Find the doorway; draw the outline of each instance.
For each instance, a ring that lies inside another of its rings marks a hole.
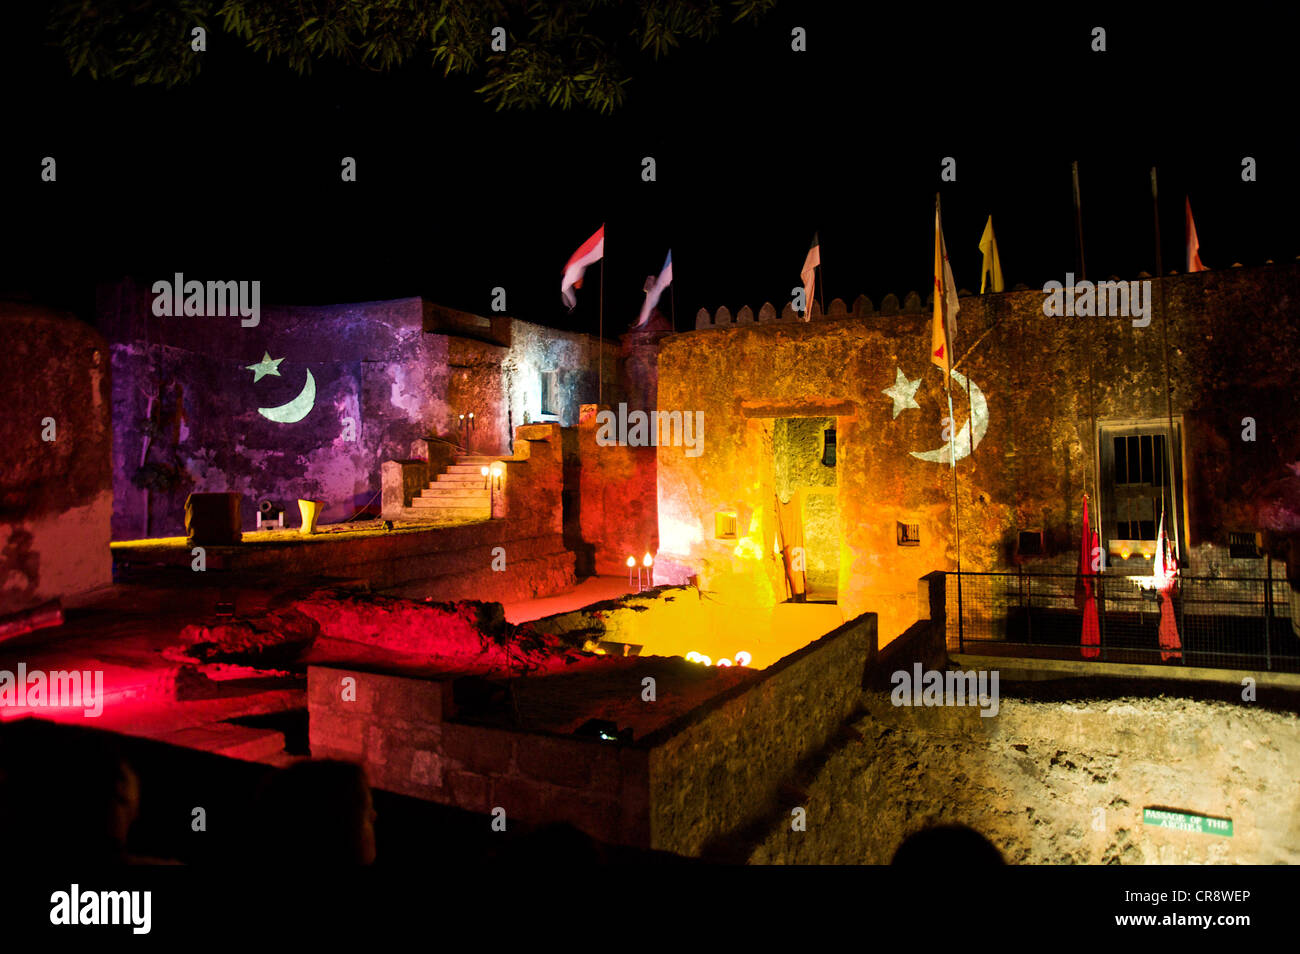
[[[780,510],[779,525],[789,528],[788,535],[802,550],[802,559],[796,564],[803,569],[806,602],[836,603],[838,596],[839,557],[839,525],[836,417],[788,417],[775,419],[773,427],[773,462],[775,491]]]

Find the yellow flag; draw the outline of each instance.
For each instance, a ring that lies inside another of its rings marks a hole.
[[[955,336],[955,321],[958,309],[958,299],[942,233],[940,214],[936,207],[934,262],[934,295],[931,350],[933,363],[945,372],[945,386],[951,369],[953,341]]]
[[[993,292],[998,293],[1005,291],[999,256],[990,214],[978,247],[983,254],[983,261],[980,293],[984,295],[986,288],[987,277],[992,274]]]

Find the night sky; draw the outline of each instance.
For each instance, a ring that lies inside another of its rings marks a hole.
[[[1183,194],[1190,194],[1207,266],[1292,261],[1299,252],[1292,50],[1288,25],[1250,8],[1248,20],[1136,19],[1123,7],[1085,13],[943,13],[918,4],[887,15],[873,5],[784,3],[755,26],[738,25],[710,44],[692,42],[666,61],[635,63],[628,105],[609,118],[587,111],[495,112],[473,92],[474,82],[418,65],[382,75],[326,64],[304,79],[210,35],[203,74],[193,85],[168,91],[74,78],[42,32],[39,12],[8,22],[3,38],[2,240],[0,294],[57,305],[93,321],[93,285],[131,273],[148,283],[178,271],[201,280],[261,280],[263,303],[309,304],[416,296],[486,315],[493,285],[505,287],[512,316],[561,328],[596,331],[599,269],[591,270],[573,316],[562,307],[558,286],[564,260],[602,222],[606,223],[605,330],[616,334],[636,318],[644,281],[674,251],[676,324],[689,328],[697,309],[788,302],[813,231],[821,236],[827,299],[928,291],[934,194],[942,192],[946,237],[958,285],[977,291],[983,221],[992,212],[1008,286],[1062,280],[1076,261],[1069,161],[1080,160],[1088,273],[1093,279],[1155,270],[1148,168],[1160,166],[1164,268],[1183,268]],[[40,182],[40,160],[47,154],[58,160],[58,183]],[[357,157],[359,182],[339,181],[341,157]],[[1090,29],[1107,26],[1108,52],[1090,52]],[[808,29],[808,52],[790,52],[793,26]],[[957,182],[939,182],[942,157],[957,158]],[[1241,182],[1241,157],[1258,160],[1258,182]],[[656,159],[658,182],[641,181],[641,158]]]

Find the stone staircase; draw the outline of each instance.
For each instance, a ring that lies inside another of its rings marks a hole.
[[[491,518],[491,490],[485,486],[481,468],[491,466],[499,457],[479,455],[457,455],[454,462],[413,500],[410,508],[404,508],[404,516],[413,519],[433,519],[460,518],[468,520]]]

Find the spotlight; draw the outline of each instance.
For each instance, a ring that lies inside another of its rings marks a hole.
[[[603,741],[631,743],[633,739],[632,729],[628,728],[620,730],[616,723],[609,720],[592,718],[574,731],[574,735],[593,738]]]

